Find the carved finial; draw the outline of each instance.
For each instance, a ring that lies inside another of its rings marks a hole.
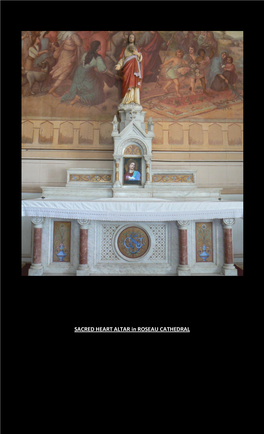
[[[149,117],[148,124],[147,122],[148,128],[148,132],[153,132],[153,126],[154,124],[152,120],[152,117]]]
[[[115,114],[113,121],[112,120],[113,127],[113,131],[117,131],[118,123],[116,115]]]

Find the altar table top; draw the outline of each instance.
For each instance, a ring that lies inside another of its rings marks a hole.
[[[82,219],[104,221],[136,221],[140,222],[149,221],[199,220],[204,219],[243,218],[243,202],[231,201],[179,201],[155,198],[144,199],[136,198],[110,198],[87,200],[77,200],[71,199],[63,200],[48,198],[43,199],[39,198],[28,200],[22,200],[22,216],[41,217],[69,219]]]

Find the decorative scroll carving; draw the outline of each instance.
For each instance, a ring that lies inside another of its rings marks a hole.
[[[179,229],[186,229],[188,228],[186,227],[190,225],[190,221],[178,221],[176,222]]]
[[[126,147],[131,145],[131,142],[138,144],[140,146],[138,147],[142,149],[144,155],[147,154],[148,154],[148,150],[147,145],[144,143],[145,142],[134,135],[132,136],[131,134],[131,136],[127,138],[123,141],[117,144],[115,151],[115,155],[122,155],[123,148],[124,149],[126,149]]]
[[[84,228],[85,226],[85,228],[89,226],[91,222],[90,220],[82,219],[78,219],[77,222],[80,226]]]
[[[70,174],[70,181],[89,182],[111,182],[112,180],[112,175],[99,175],[92,174],[88,175],[84,175]]]
[[[231,226],[235,224],[235,219],[231,219],[233,218],[229,219],[223,219],[222,222],[223,227],[233,227]]]
[[[187,183],[194,183],[194,179],[192,174],[190,175],[168,175],[164,174],[160,175],[155,175],[155,173],[152,177],[152,182],[158,183],[159,182],[165,183],[164,182],[170,183],[168,182],[178,183],[182,182]]]
[[[43,224],[45,220],[45,217],[34,217],[31,219],[31,223],[32,222],[34,226],[42,227]]]
[[[135,145],[130,145],[124,150],[124,154],[127,155],[142,155],[142,153],[139,147]]]

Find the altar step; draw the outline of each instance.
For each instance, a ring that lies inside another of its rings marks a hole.
[[[243,263],[234,263],[235,266],[238,271],[238,276],[243,276]]]
[[[28,276],[28,270],[30,267],[31,263],[26,263],[22,262],[21,265],[21,276]]]
[[[22,261],[21,266],[21,276],[28,276],[28,271],[30,267],[31,263],[23,263]],[[190,277],[203,276],[223,276],[223,274],[219,274],[215,273],[216,274],[200,273],[192,273]],[[241,263],[236,263],[234,264],[238,271],[238,276],[243,276],[243,264]],[[74,276],[76,275],[72,273],[66,274],[61,275],[60,273],[54,274],[47,274],[45,273],[41,276],[60,276],[65,277],[70,276]],[[155,275],[155,277],[171,277],[176,276],[173,274],[164,274],[160,275]],[[94,274],[96,273],[89,275],[92,277],[105,277],[108,275],[102,274]],[[118,274],[114,275],[109,276],[111,277],[118,277],[123,276],[121,274]],[[146,274],[138,274],[137,276],[146,276]],[[134,274],[131,274],[131,276],[135,276]],[[126,276],[130,276],[127,273]]]

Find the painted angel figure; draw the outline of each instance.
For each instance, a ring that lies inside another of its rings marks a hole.
[[[143,57],[136,47],[136,43],[134,34],[132,32],[128,37],[126,47],[124,47],[120,55],[119,60],[115,68],[118,72],[120,70],[122,74],[122,99],[121,104],[126,104],[133,103],[140,104],[140,90],[143,77],[143,70],[142,63]]]

